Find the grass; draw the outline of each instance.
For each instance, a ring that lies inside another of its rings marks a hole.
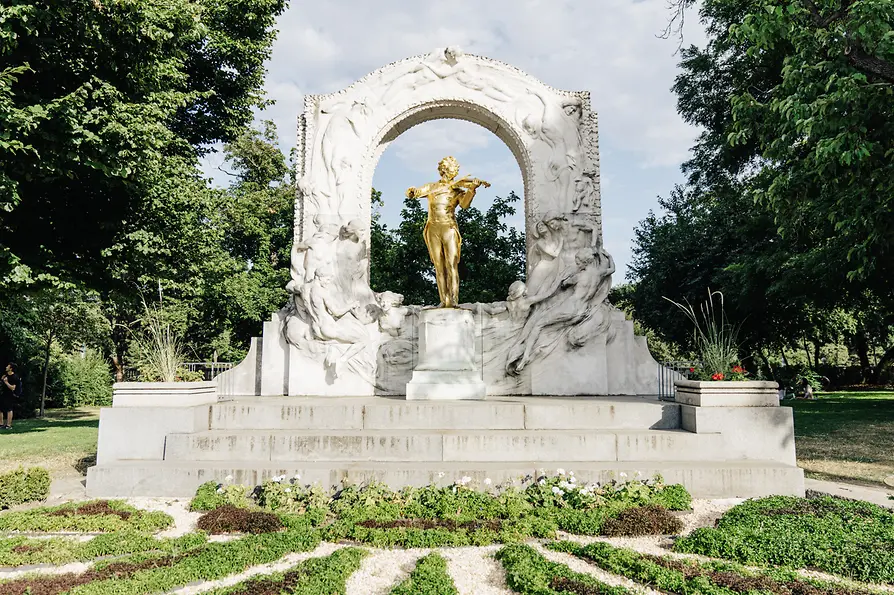
[[[95,461],[99,419],[99,407],[83,407],[85,408],[48,410],[44,418],[24,419],[14,419],[13,430],[0,430],[0,473],[24,466],[40,466],[46,468],[52,476],[85,474],[87,467],[93,465]]]
[[[894,476],[894,391],[874,392],[840,392],[818,393],[818,400],[785,402],[793,408],[798,462],[810,477],[879,485],[883,485],[886,477]]]

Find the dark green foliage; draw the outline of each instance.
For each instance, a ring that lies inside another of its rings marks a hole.
[[[567,566],[549,561],[528,545],[511,545],[503,548],[496,554],[496,558],[501,562],[506,571],[506,579],[508,586],[518,593],[529,595],[561,595],[567,593],[588,593],[604,595],[626,595],[631,592],[623,587],[613,587],[599,581],[590,576],[571,571]],[[568,589],[572,584],[579,589],[589,589],[589,591],[579,590],[575,591]]]
[[[107,359],[95,351],[88,349],[83,357],[78,354],[65,356],[62,360],[57,389],[62,393],[62,404],[67,407],[94,406],[112,406],[112,386],[113,380]]]
[[[507,198],[497,197],[491,207],[484,213],[473,207],[457,211],[457,220],[462,236],[461,260],[459,265],[461,302],[491,302],[504,300],[511,282],[525,279],[525,235],[508,226],[503,220],[516,212],[513,204],[521,200],[513,191]],[[374,212],[371,233],[371,286],[376,291],[390,290],[405,296],[404,304],[438,304],[438,296],[433,270],[422,235],[427,217],[425,200],[405,199],[399,226],[392,230],[380,222],[378,214]],[[382,202],[381,193],[374,190],[372,199],[374,207]]]
[[[655,492],[651,499],[654,504],[661,505],[669,510],[682,511],[691,509],[691,504],[692,500],[691,496],[682,484],[665,485],[661,490]]]
[[[49,496],[50,480],[49,472],[39,466],[26,469],[22,468],[11,472],[0,474],[0,510],[25,503],[44,500]]]
[[[225,505],[204,514],[197,522],[197,528],[211,534],[234,533],[251,533],[256,534],[276,532],[284,528],[282,521],[275,515],[270,513],[257,511],[250,511],[230,505]]]
[[[748,501],[730,510],[718,521],[715,528],[698,529],[675,543],[675,550],[732,560],[746,564],[775,565],[796,568],[814,568],[863,581],[894,583],[894,512],[869,503],[847,501],[830,497],[803,499],[788,497],[773,497]]]
[[[452,579],[447,573],[447,567],[446,560],[438,554],[433,552],[419,560],[409,577],[391,590],[389,595],[456,595],[458,592]]]
[[[357,548],[347,547],[339,550],[323,558],[313,558],[302,563],[294,569],[283,574],[278,574],[260,579],[249,580],[232,587],[212,591],[212,595],[279,595],[286,592],[295,595],[344,595],[348,578],[359,568],[362,558],[366,555],[365,551]],[[425,591],[414,591],[421,594],[428,593]]]
[[[664,507],[656,505],[634,507],[623,510],[615,517],[608,519],[603,523],[601,530],[602,535],[615,537],[620,536],[669,535],[679,534],[683,528],[683,522],[678,518],[667,511]]]

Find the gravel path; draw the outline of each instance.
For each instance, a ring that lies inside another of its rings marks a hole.
[[[439,551],[447,561],[448,572],[453,579],[460,595],[510,595],[514,592],[506,587],[505,572],[502,565],[492,556],[503,546],[487,546],[485,547],[467,547],[447,549]]]
[[[195,530],[198,519],[202,516],[203,512],[190,512],[188,508],[190,500],[181,500],[166,498],[130,498],[125,501],[130,505],[140,509],[151,511],[161,511],[173,517],[174,521],[174,526],[156,535],[161,538],[170,537],[179,537]]]
[[[418,559],[428,554],[432,550],[426,549],[389,550],[370,549],[370,555],[364,558],[359,569],[351,575],[346,585],[346,595],[386,595],[397,584],[406,578],[414,568]]]

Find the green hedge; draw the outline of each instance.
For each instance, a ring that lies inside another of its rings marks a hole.
[[[700,528],[676,542],[674,550],[730,560],[751,565],[774,565],[796,568],[813,568],[863,581],[894,583],[894,511],[873,504],[826,497],[813,498],[771,497],[746,502],[731,509],[718,521],[715,528]]]
[[[39,467],[23,468],[0,475],[0,510],[28,502],[45,500],[49,496],[50,480],[49,471]]]
[[[447,572],[447,564],[445,559],[437,553],[433,552],[418,560],[415,568],[407,579],[392,589],[389,595],[459,595],[454,582]]]

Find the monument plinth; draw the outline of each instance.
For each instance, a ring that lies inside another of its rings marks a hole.
[[[466,310],[447,308],[440,308],[421,311],[419,322],[419,362],[413,372],[412,379],[406,384],[406,400],[480,400],[485,398],[486,386],[475,363],[475,322],[472,313]]]

